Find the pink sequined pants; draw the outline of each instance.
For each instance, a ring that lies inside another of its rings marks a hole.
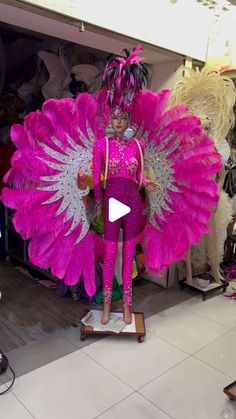
[[[123,292],[123,306],[132,306],[132,274],[135,249],[142,220],[142,205],[141,198],[136,188],[136,193],[129,195],[128,202],[124,198],[123,192],[121,201],[131,207],[131,212],[123,217],[114,222],[110,222],[107,217],[108,213],[108,200],[105,198],[105,221],[104,225],[105,247],[105,256],[103,270],[103,281],[104,303],[111,303],[112,288],[118,249],[118,245],[120,230],[122,226],[123,232],[122,270]],[[119,200],[119,195],[115,197]]]

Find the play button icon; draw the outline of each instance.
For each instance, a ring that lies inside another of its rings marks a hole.
[[[108,213],[108,217],[110,222],[114,222],[129,213],[130,213],[131,209],[130,207],[124,204],[120,201],[114,198],[109,198],[109,204]]]
[[[149,207],[148,197],[144,193],[143,189],[139,188],[139,184],[134,180],[125,177],[117,176],[108,178],[104,187],[104,183],[102,181],[98,185],[94,186],[93,192],[94,196],[99,195],[102,199],[102,215],[97,225],[94,222],[94,231],[99,230],[97,234],[102,234],[105,240],[113,242],[125,242],[134,238],[138,240],[147,222],[147,218],[146,211]],[[91,211],[90,206],[89,207],[91,201],[88,200],[88,212]]]

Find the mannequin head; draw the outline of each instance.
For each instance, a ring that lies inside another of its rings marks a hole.
[[[123,112],[119,111],[119,113],[116,109],[111,115],[111,124],[116,136],[121,137],[122,137],[124,133],[127,129],[129,126],[129,116],[128,112]]]
[[[201,119],[201,125],[203,130],[206,135],[210,135],[211,126],[209,118],[205,117],[204,117],[202,118]]]

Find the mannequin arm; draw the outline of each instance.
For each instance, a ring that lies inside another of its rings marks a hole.
[[[225,178],[226,172],[225,168],[223,167],[218,173],[218,180],[219,190],[220,192],[223,188]]]

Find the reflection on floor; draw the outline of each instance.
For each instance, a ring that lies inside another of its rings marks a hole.
[[[9,360],[16,371],[17,377],[62,357],[78,349],[91,344],[99,339],[98,337],[88,339],[84,342],[80,342],[79,327],[80,320],[84,313],[85,309],[90,307],[86,302],[73,302],[71,297],[62,298],[57,296],[54,290],[48,290],[15,269],[11,264],[1,261],[0,266],[0,288],[2,292],[2,299],[0,303],[0,348],[8,353]],[[190,292],[181,292],[178,288],[165,290],[160,286],[145,280],[134,280],[133,307],[136,311],[143,311],[146,318],[190,298]],[[113,304],[113,310],[122,310],[122,300]],[[101,305],[96,307],[101,310]]]
[[[1,261],[0,266],[0,287],[2,294],[0,305],[1,314],[0,319],[0,347],[6,352],[38,340],[42,338],[58,331],[65,327],[69,327],[71,323],[80,319],[87,305],[77,304],[73,304],[72,298],[62,298],[57,296],[54,290],[49,290],[41,286],[35,281],[29,278],[17,270],[10,264]]]
[[[118,419],[122,417],[134,419],[236,419],[236,403],[230,401],[223,392],[223,388],[233,382],[236,378],[235,350],[236,346],[236,302],[220,295],[211,297],[204,303],[200,297],[195,297],[154,315],[146,319],[147,336],[144,342],[140,344],[133,338],[110,337],[90,342],[90,344],[82,347],[78,339],[78,329],[67,329],[59,335],[55,334],[40,341],[40,348],[35,343],[25,346],[26,353],[21,348],[11,352],[11,361],[16,367],[19,377],[10,392],[0,398],[0,412],[3,419],[51,419],[55,418],[60,419]],[[46,357],[45,365],[35,369],[39,357]],[[57,351],[60,346],[61,357],[53,362],[53,351]],[[28,362],[30,368],[28,374],[23,374]],[[6,388],[2,385],[0,391]]]

